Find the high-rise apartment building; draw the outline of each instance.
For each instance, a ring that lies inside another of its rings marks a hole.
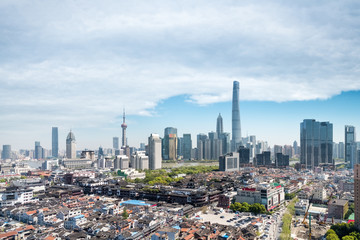
[[[59,149],[58,144],[58,127],[52,127],[52,156],[57,158],[58,156]]]
[[[113,137],[113,147],[115,150],[119,149],[119,137]]]
[[[241,132],[240,113],[239,94],[240,87],[238,81],[234,81],[233,84],[233,89],[232,108],[232,145],[231,149],[232,151],[236,151],[238,147],[242,144],[241,141]]]
[[[11,145],[3,145],[2,155],[2,159],[4,160],[9,159],[13,158],[12,157]]]
[[[230,139],[230,133],[224,132],[220,135],[220,139],[222,143],[221,142],[222,148],[222,155],[223,155],[230,152],[231,148]]]
[[[197,137],[197,160],[200,160],[205,159],[205,142],[207,138],[207,135],[205,134],[198,134]]]
[[[183,148],[183,158],[189,160],[191,159],[192,141],[191,138],[191,134],[183,134],[183,138],[182,142]]]
[[[76,157],[76,143],[75,136],[72,131],[70,131],[66,139],[66,158],[71,159],[75,159]]]
[[[149,168],[153,170],[156,169],[161,169],[162,167],[162,157],[161,144],[161,140],[158,134],[151,134],[149,138],[148,139],[148,148],[149,164]]]
[[[300,160],[301,164],[305,165],[305,167],[310,169],[320,165],[321,164],[333,164],[332,146],[333,142],[333,125],[328,122],[318,122],[313,119],[305,119],[300,125],[300,148],[301,146]]]
[[[217,119],[217,123],[216,128],[217,138],[220,139],[220,137],[223,132],[223,119],[220,113],[219,114],[219,115]]]
[[[356,163],[356,155],[357,151],[356,147],[356,141],[355,128],[354,126],[346,125],[345,128],[345,162],[349,164],[349,168],[353,168]]]
[[[355,214],[355,226],[359,231],[360,229],[360,164],[354,164],[354,202],[355,206],[354,210]]]
[[[293,151],[294,155],[298,155],[299,153],[299,147],[297,142],[296,139],[293,143],[293,147],[294,153]]]

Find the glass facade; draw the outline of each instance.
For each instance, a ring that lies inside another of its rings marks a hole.
[[[301,164],[305,165],[305,167],[310,169],[320,165],[321,164],[333,164],[333,158],[332,154],[333,150],[333,125],[328,122],[318,122],[313,119],[305,119],[300,125],[300,147],[301,145],[300,160]]]

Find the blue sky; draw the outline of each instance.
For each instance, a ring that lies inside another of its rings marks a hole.
[[[80,148],[111,147],[112,136],[120,136],[120,124],[122,109],[126,107],[128,115],[128,135],[130,144],[137,146],[152,132],[163,134],[163,129],[168,126],[178,127],[179,133],[192,133],[195,140],[195,134],[215,130],[216,117],[220,111],[223,115],[226,132],[231,130],[231,96],[232,80],[238,80],[241,84],[241,117],[243,134],[255,134],[259,139],[266,140],[272,145],[290,143],[299,137],[299,123],[305,118],[334,122],[334,141],[343,140],[343,129],[345,124],[357,125],[360,121],[357,111],[359,101],[360,37],[360,3],[356,1],[220,1],[101,1],[47,1],[3,0],[0,4],[0,144],[11,144],[14,149],[33,148],[34,140],[40,140],[44,147],[50,148],[51,126],[60,126],[60,148],[69,129],[73,129]]]

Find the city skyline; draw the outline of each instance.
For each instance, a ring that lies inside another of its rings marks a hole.
[[[106,4],[83,1],[63,1],[61,8],[54,2],[36,2],[4,1],[0,6],[1,31],[4,36],[0,49],[2,56],[0,60],[0,102],[0,145],[10,144],[13,149],[33,149],[33,142],[39,140],[44,148],[51,149],[51,126],[59,127],[59,149],[65,149],[64,140],[70,128],[76,133],[78,149],[96,149],[100,146],[112,147],[112,137],[121,135],[121,108],[126,107],[128,145],[138,147],[152,133],[162,134],[165,127],[177,127],[180,135],[191,132],[193,140],[198,133],[206,133],[216,130],[216,116],[222,113],[224,132],[231,132],[231,85],[233,81],[240,81],[240,108],[242,136],[256,135],[258,140],[267,140],[271,146],[289,144],[295,140],[299,141],[299,123],[304,119],[320,119],[334,123],[334,141],[344,141],[344,125],[360,126],[360,114],[355,110],[360,99],[359,63],[360,38],[355,30],[360,22],[353,10],[359,4],[355,1],[341,2],[304,2],[262,1],[254,3],[227,1],[220,3],[210,1],[188,2],[173,2],[161,1],[151,4],[145,1],[136,2],[110,1]]]

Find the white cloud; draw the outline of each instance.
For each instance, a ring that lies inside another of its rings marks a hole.
[[[95,1],[64,1],[58,2],[30,1],[9,1],[0,3],[0,77],[0,102],[0,125],[15,128],[19,121],[8,122],[20,113],[35,124],[45,121],[61,121],[63,125],[84,124],[90,126],[102,125],[118,116],[125,105],[129,114],[148,115],[156,114],[157,103],[173,96],[189,95],[189,101],[202,105],[231,100],[232,80],[241,81],[241,100],[283,101],[321,99],[326,99],[345,91],[360,89],[359,72],[360,52],[359,33],[354,30],[359,28],[360,19],[352,10],[357,7],[358,2],[303,2],[291,3],[261,1],[256,3],[203,1],[198,2],[188,1],[151,1]]]

